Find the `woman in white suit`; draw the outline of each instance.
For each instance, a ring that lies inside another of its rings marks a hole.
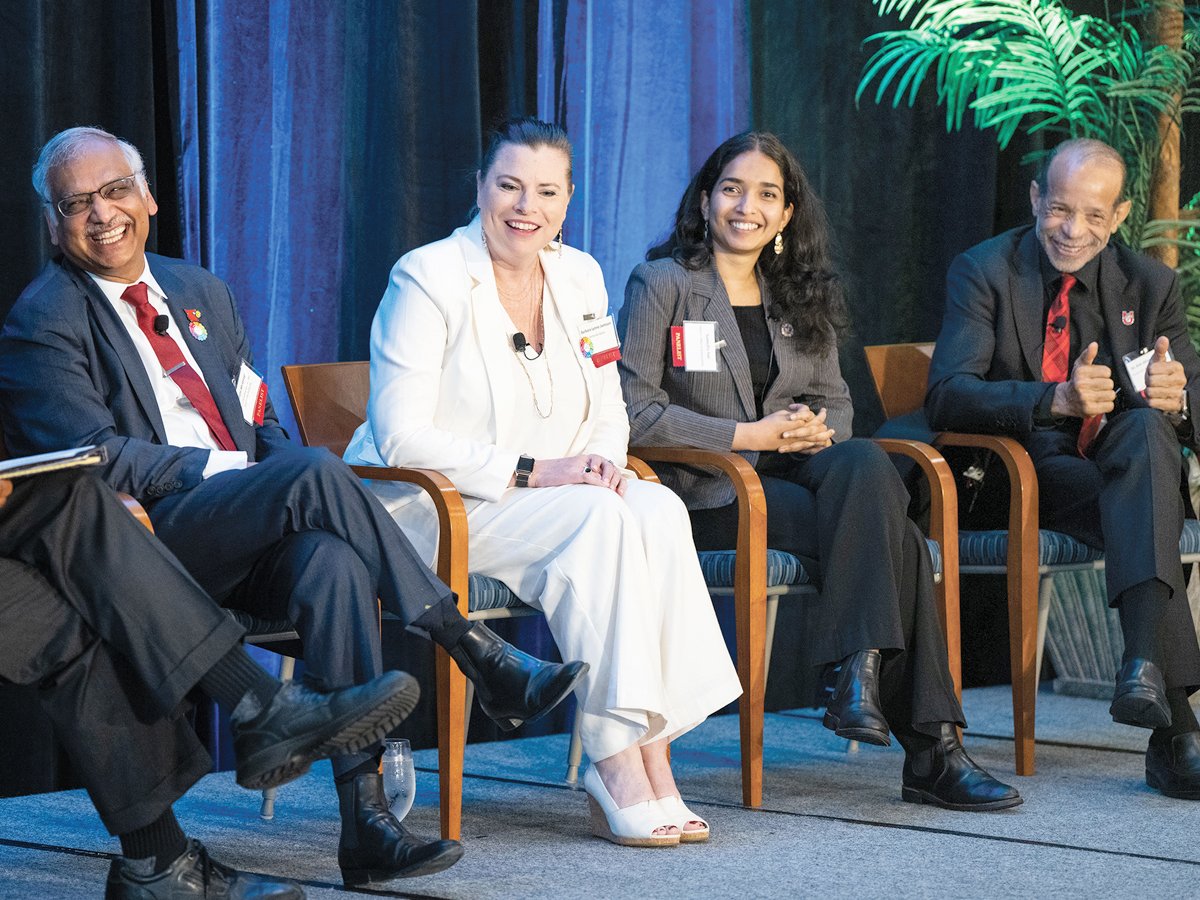
[[[589,661],[591,669],[577,691],[583,746],[592,764],[584,774],[596,834],[625,845],[654,846],[705,840],[709,825],[684,806],[670,771],[666,744],[739,696],[740,686],[719,630],[698,565],[685,507],[666,487],[637,481],[625,469],[628,423],[609,339],[615,340],[600,268],[590,256],[562,244],[561,228],[572,191],[570,143],[561,128],[533,118],[505,123],[493,136],[477,176],[479,214],[468,226],[397,261],[371,333],[371,388],[367,419],[345,453],[350,462],[436,468],[454,481],[468,507],[470,569],[506,582],[526,602],[542,610],[564,657]],[[431,503],[412,487],[381,482],[374,489],[417,547],[432,561],[438,526]]]

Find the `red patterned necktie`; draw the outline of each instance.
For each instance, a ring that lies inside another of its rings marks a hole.
[[[175,340],[167,334],[159,334],[154,329],[154,323],[157,313],[149,303],[147,285],[142,281],[127,287],[121,298],[135,307],[138,325],[149,341],[165,373],[170,376],[196,411],[200,413],[217,443],[224,450],[237,450],[236,446],[207,387],[201,378],[188,364]]]
[[[1047,314],[1042,366],[1042,379],[1047,382],[1065,382],[1069,377],[1070,332],[1069,327],[1070,315],[1069,292],[1077,280],[1073,274],[1062,274],[1059,290]],[[1077,441],[1077,451],[1080,457],[1086,457],[1087,452],[1103,424],[1103,416],[1093,415],[1083,419]]]
[[[1070,316],[1069,293],[1076,280],[1075,275],[1063,274],[1061,280],[1061,285],[1047,315],[1042,365],[1042,380],[1048,382],[1063,382],[1069,379],[1070,334],[1069,329]]]

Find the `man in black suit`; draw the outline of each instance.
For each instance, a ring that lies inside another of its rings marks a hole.
[[[98,128],[73,128],[56,135],[43,147],[33,173],[52,241],[62,251],[20,295],[0,334],[0,412],[9,449],[20,455],[95,443],[109,453],[102,475],[112,488],[131,494],[145,505],[157,534],[212,598],[265,619],[290,618],[302,637],[308,676],[327,688],[362,683],[382,671],[377,602],[445,647],[476,686],[485,713],[504,723],[534,720],[567,695],[586,667],[582,662],[554,666],[527,656],[460,615],[451,592],[428,570],[385,510],[344,464],[325,451],[295,447],[281,429],[252,362],[248,340],[228,286],[202,268],[144,252],[150,216],[157,212],[137,149]],[[406,832],[384,804],[376,747],[332,759],[343,825],[338,856],[345,882],[353,885],[434,871],[452,864],[462,852],[454,841],[426,844]]]
[[[1075,139],[1057,147],[1030,189],[1036,225],[1011,230],[960,255],[948,270],[946,314],[931,365],[926,407],[932,429],[995,433],[1016,436],[1028,450],[1038,474],[1041,524],[1104,550],[1109,600],[1118,610],[1126,646],[1110,711],[1115,721],[1153,729],[1146,758],[1147,783],[1170,796],[1200,800],[1200,730],[1187,698],[1200,684],[1200,655],[1177,549],[1186,507],[1181,491],[1181,446],[1197,447],[1191,412],[1200,400],[1200,361],[1188,335],[1175,271],[1110,240],[1131,209],[1124,197],[1125,166],[1117,151],[1097,140]]]
[[[315,758],[369,746],[414,709],[419,693],[415,679],[405,673],[390,671],[369,684],[322,695],[294,682],[283,686],[256,665],[241,647],[242,628],[212,601],[156,539],[130,516],[109,488],[90,474],[66,472],[0,483],[0,683],[37,684],[43,707],[106,827],[121,839],[122,855],[110,867],[105,897],[192,897],[203,883],[229,897],[303,897],[302,889],[293,882],[236,871],[210,858],[200,842],[187,839],[173,815],[172,804],[213,765],[185,716],[185,697],[196,687],[231,712],[238,783],[255,789],[280,784],[304,773]]]

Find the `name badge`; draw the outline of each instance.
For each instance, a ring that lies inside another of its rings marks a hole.
[[[670,330],[670,340],[672,363],[674,367],[681,367],[690,372],[718,372],[718,361],[717,350],[725,346],[725,342],[716,340],[716,321],[685,321],[682,326],[672,326]]]
[[[590,359],[595,367],[600,368],[621,358],[619,341],[612,315],[607,315],[601,318],[586,319],[580,330],[579,349],[584,359]]]
[[[242,413],[245,421],[252,426],[261,426],[264,422],[268,387],[262,377],[243,360],[235,383],[235,387]]]
[[[1140,395],[1144,395],[1148,367],[1153,358],[1155,352],[1153,348],[1143,348],[1142,350],[1127,354],[1122,358],[1134,390]],[[1173,356],[1168,349],[1167,356],[1167,361],[1171,361]]]

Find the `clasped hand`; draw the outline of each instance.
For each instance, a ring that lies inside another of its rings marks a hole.
[[[785,408],[770,414],[755,422],[737,424],[732,449],[813,454],[831,445],[835,431],[826,424],[826,409],[814,413],[806,404],[794,403]]]
[[[541,459],[536,460],[529,480],[529,488],[537,488],[573,484],[587,484],[612,490],[622,497],[626,492],[626,482],[621,469],[609,459],[593,453],[563,458]]]

